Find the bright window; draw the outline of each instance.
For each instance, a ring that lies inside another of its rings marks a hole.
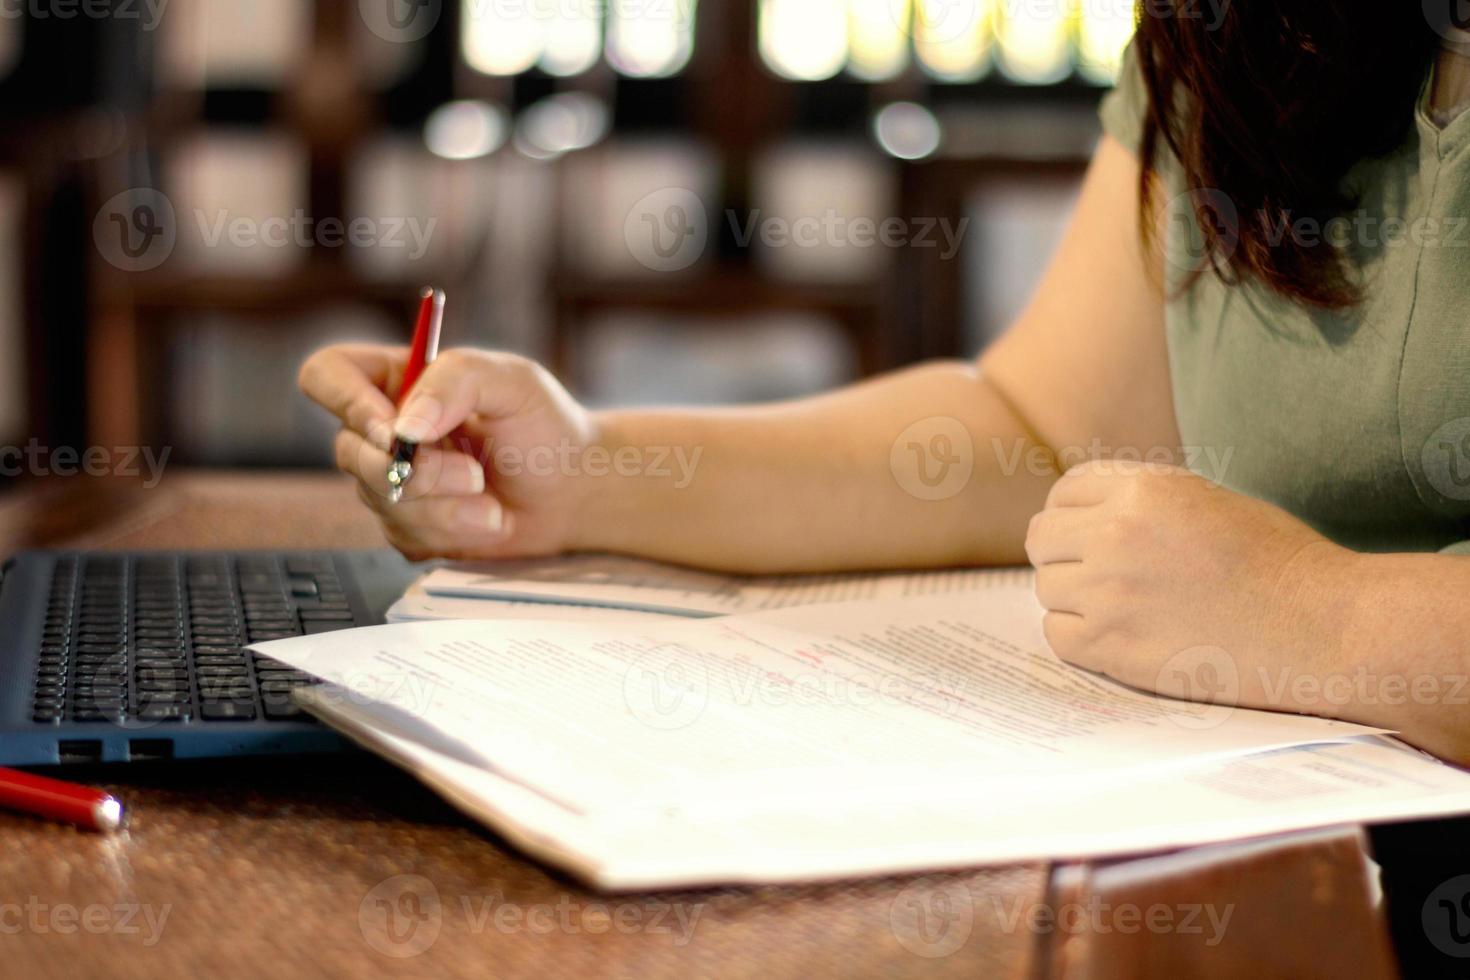
[[[824,80],[844,71],[861,80],[879,81],[901,74],[913,59],[928,76],[943,82],[977,81],[995,67],[1014,83],[1042,85],[1058,82],[1075,73],[1093,83],[1108,84],[1116,77],[1122,53],[1134,28],[1132,0],[759,0],[759,51],[768,69],[785,78],[807,81]]]
[[[696,0],[462,0],[461,46],[466,62],[474,69],[490,75],[515,75],[536,66],[554,76],[578,75],[594,66],[601,55],[620,73],[635,77],[657,77],[676,74],[687,64],[693,52]]]

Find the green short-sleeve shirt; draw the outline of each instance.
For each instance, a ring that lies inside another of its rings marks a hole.
[[[1167,205],[1163,243],[1167,286],[1166,325],[1176,415],[1192,467],[1234,489],[1280,505],[1338,542],[1361,550],[1416,551],[1446,549],[1470,538],[1470,112],[1439,130],[1426,115],[1427,85],[1403,144],[1386,157],[1363,161],[1347,175],[1360,206],[1328,229],[1299,224],[1290,233],[1346,242],[1364,277],[1365,301],[1347,314],[1322,313],[1291,302],[1253,282],[1230,286],[1208,271],[1179,291],[1203,260],[1194,211],[1173,161],[1158,162]],[[1105,131],[1136,152],[1147,95],[1130,49],[1118,86],[1104,99],[1101,114]],[[1232,204],[1219,192],[1203,191],[1211,208],[1227,217]]]

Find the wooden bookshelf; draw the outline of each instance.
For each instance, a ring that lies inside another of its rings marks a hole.
[[[995,175],[1027,174],[1041,180],[1075,180],[1089,154],[1097,89],[1071,83],[1030,91],[993,80],[966,86],[936,86],[914,68],[892,81],[869,85],[842,78],[814,84],[783,81],[763,66],[757,53],[755,0],[700,0],[693,61],[676,78],[653,81],[620,79],[604,63],[573,79],[551,79],[533,71],[515,78],[490,78],[467,68],[458,52],[459,5],[448,0],[410,75],[381,90],[368,83],[355,59],[358,6],[349,0],[322,0],[313,6],[311,43],[299,68],[271,91],[177,90],[153,78],[154,36],[114,23],[97,30],[87,48],[99,64],[94,94],[64,111],[40,113],[0,134],[0,161],[24,174],[30,211],[25,262],[30,377],[46,379],[31,390],[32,431],[54,442],[129,445],[166,441],[170,428],[168,349],[188,342],[191,317],[226,311],[243,331],[272,331],[309,312],[356,303],[405,319],[423,270],[409,283],[367,275],[341,249],[313,248],[292,268],[266,277],[181,271],[172,264],[141,274],[109,267],[91,244],[91,219],[110,194],[143,181],[169,179],[158,169],[180,143],[223,122],[287,134],[305,148],[307,207],[312,215],[349,217],[351,162],[367,143],[389,132],[416,132],[430,108],[454,98],[492,98],[519,110],[544,94],[573,88],[609,99],[615,116],[610,142],[657,131],[690,134],[717,160],[719,208],[741,216],[757,205],[752,184],[760,155],[794,134],[813,139],[864,136],[873,109],[897,98],[956,106],[1018,106],[1023,113],[1068,110],[1073,121],[1058,125],[1074,134],[1036,158],[981,143],[995,120],[958,121],[950,133],[954,151],[922,163],[888,162],[905,213],[959,217],[968,188]],[[714,243],[714,258],[685,275],[605,280],[576,270],[560,242],[541,283],[555,364],[576,379],[597,368],[586,363],[583,340],[594,322],[612,312],[638,311],[677,316],[719,315],[736,330],[743,317],[792,312],[823,316],[843,329],[865,374],[921,358],[962,353],[961,263],[936,266],[907,249],[874,281],[845,285],[770,279],[753,256],[724,237]],[[101,125],[120,126],[123,137],[106,153],[82,158],[67,155],[81,133]],[[442,268],[432,276],[452,290],[473,272],[467,268]],[[569,180],[565,160],[545,163],[554,182]]]

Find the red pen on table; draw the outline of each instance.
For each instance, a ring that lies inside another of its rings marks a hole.
[[[445,293],[439,289],[428,287],[423,290],[409,357],[398,399],[398,407],[402,407],[423,371],[437,356],[442,326]],[[401,500],[414,472],[414,462],[418,444],[400,437],[392,443],[387,478],[390,502],[396,504]]]
[[[122,825],[124,817],[123,808],[117,800],[105,792],[91,788],[14,770],[0,768],[0,807],[73,824],[80,827],[105,832],[115,831]]]

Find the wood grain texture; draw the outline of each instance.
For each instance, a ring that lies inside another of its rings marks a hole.
[[[736,889],[638,896],[600,896],[523,858],[399,771],[363,753],[340,757],[134,765],[68,773],[109,787],[130,808],[131,826],[113,839],[0,813],[0,977],[356,977],[373,975],[469,978],[542,977],[1040,977],[1064,962],[1074,965],[1061,976],[1160,976],[1149,965],[1179,965],[1144,943],[1061,949],[1061,935],[1031,929],[1021,913],[1060,900],[1059,883],[1095,875],[1091,867],[1035,865],[805,887]],[[113,481],[36,484],[0,502],[0,543],[9,548],[41,544],[103,548],[380,547],[383,538],[345,480],[326,476],[180,473],[152,489]],[[1314,922],[1330,922],[1337,907],[1357,908],[1349,922],[1374,921],[1361,894],[1332,894],[1326,911],[1304,880],[1280,880],[1269,910],[1283,928],[1232,935],[1231,960],[1218,954],[1212,976],[1258,976],[1283,934],[1310,945],[1322,937],[1290,931],[1297,903],[1314,902]],[[1156,859],[1131,896],[1209,895],[1223,880],[1185,854],[1178,866]],[[1251,874],[1292,868],[1288,850],[1257,862]]]

